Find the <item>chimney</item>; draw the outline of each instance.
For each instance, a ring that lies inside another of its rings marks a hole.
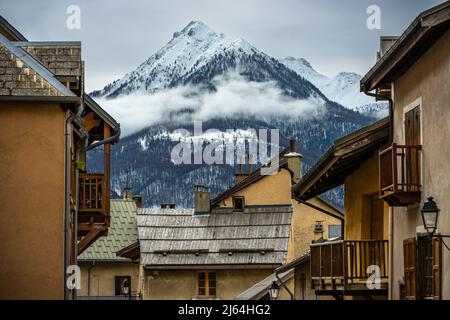
[[[195,208],[194,211],[194,215],[210,214],[210,192],[209,188],[205,187],[202,185],[196,185],[194,188],[194,204]]]
[[[127,187],[125,188],[124,189],[124,190],[122,194],[123,200],[133,200],[133,196],[132,194],[131,187]]]
[[[134,195],[136,196],[132,196],[132,198],[135,203],[137,208],[142,208],[142,196],[140,195]]]
[[[397,41],[399,37],[397,36],[381,36],[380,39],[380,43],[379,50],[377,53],[377,60],[381,59],[384,55],[392,46]]]
[[[315,223],[314,232],[314,241],[323,240],[323,236],[324,232],[323,227],[323,221],[319,220],[318,219]]]
[[[243,180],[248,176],[248,174],[243,172],[243,164],[239,164],[239,172],[237,173],[235,173],[235,183],[237,184],[241,182]]]
[[[297,154],[296,144],[296,140],[291,138],[290,143],[290,148],[289,152],[284,156],[287,158],[288,164],[288,168],[293,174],[293,181],[294,183],[298,183],[301,179],[301,163],[302,155],[298,153]]]

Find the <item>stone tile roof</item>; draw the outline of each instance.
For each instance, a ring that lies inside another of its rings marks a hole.
[[[81,254],[78,258],[79,261],[90,261],[94,260],[99,261],[129,261],[129,259],[116,256],[116,252],[136,242],[138,238],[136,219],[137,208],[135,202],[130,200],[111,200],[110,212],[111,218],[111,223],[107,237],[101,237]]]

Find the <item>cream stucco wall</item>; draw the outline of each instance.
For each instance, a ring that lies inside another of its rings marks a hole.
[[[403,240],[416,236],[416,227],[422,225],[420,209],[426,197],[433,196],[441,210],[438,224],[439,232],[446,235],[450,235],[450,149],[449,145],[450,135],[450,91],[449,87],[450,79],[450,31],[447,31],[408,71],[394,83],[394,142],[404,143],[403,122],[403,116],[404,108],[410,105],[415,101],[421,101],[422,133],[422,181],[423,187],[421,203],[407,208],[397,207],[393,209],[394,228],[393,295],[394,300],[399,298],[399,282],[403,277]],[[442,283],[442,297],[450,300],[450,253],[443,248]]]
[[[55,103],[24,103],[0,102],[0,109],[0,235],[0,299],[62,299],[64,291],[64,193],[65,143],[64,136],[65,112]]]
[[[143,288],[144,299],[151,300],[185,300],[198,299],[197,292],[197,276],[198,270],[145,270],[144,290]],[[216,272],[216,286],[217,294],[216,299],[227,300],[232,299],[258,282],[262,280],[272,273],[272,270],[257,269],[255,270],[250,269],[240,270],[229,269],[227,270],[207,270]]]
[[[98,262],[78,262],[81,269],[81,288],[78,292],[78,296],[115,296],[115,276],[131,276],[131,292],[134,294],[138,292],[139,272],[139,264],[130,262]]]
[[[234,196],[245,196],[245,206],[256,205],[273,205],[278,204],[282,205],[291,204],[291,175],[290,171],[282,167],[279,172],[273,175],[269,175],[264,177],[258,181],[235,193]],[[229,197],[220,203],[220,207],[232,207],[232,197]]]

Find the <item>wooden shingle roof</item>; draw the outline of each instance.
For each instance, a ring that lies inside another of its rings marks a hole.
[[[193,216],[194,209],[138,209],[137,220],[141,253],[141,263],[150,268],[165,268],[185,266],[218,266],[222,265],[261,266],[272,268],[285,263],[288,244],[292,211],[292,206],[271,206],[269,207],[249,207],[243,212],[226,211],[221,209],[220,213],[213,210],[211,214],[206,216]]]

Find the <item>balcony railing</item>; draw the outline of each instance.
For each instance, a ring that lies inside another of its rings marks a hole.
[[[318,290],[323,290],[348,292],[355,291],[363,292],[370,289],[366,285],[366,281],[376,272],[384,284],[381,288],[385,291],[388,274],[388,240],[343,240],[314,244],[311,245],[311,272],[312,288]],[[375,291],[369,290],[373,293]]]
[[[106,198],[107,192],[105,192],[104,182],[104,178],[103,174],[79,174],[79,208],[80,212],[88,212],[90,211],[95,212],[104,211],[104,204],[107,200]]]
[[[422,147],[419,145],[398,145],[394,143],[391,146],[379,152],[379,172],[380,196],[392,206],[404,206],[415,203],[420,201],[421,185],[420,157]]]

